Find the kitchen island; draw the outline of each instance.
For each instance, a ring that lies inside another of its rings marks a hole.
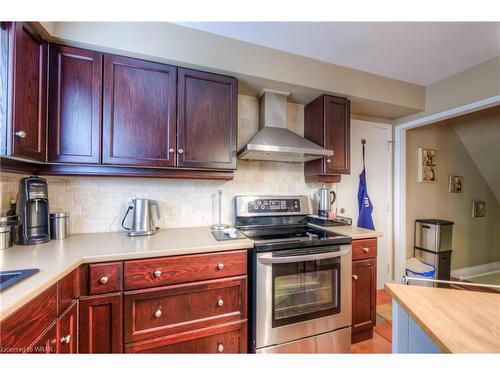
[[[387,283],[384,288],[393,296],[393,353],[500,353],[500,294],[488,293],[442,288],[435,288]]]

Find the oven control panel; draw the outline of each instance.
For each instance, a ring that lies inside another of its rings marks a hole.
[[[299,199],[258,199],[248,202],[247,208],[249,213],[266,213],[287,212],[294,213],[301,212],[300,201]]]

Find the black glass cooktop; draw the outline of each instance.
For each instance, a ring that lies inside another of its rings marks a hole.
[[[299,225],[297,226],[280,226],[240,230],[242,233],[255,242],[255,248],[258,249],[274,250],[282,248],[287,249],[294,247],[318,246],[334,244],[345,244],[351,242],[351,238],[343,235],[315,228],[305,225]]]

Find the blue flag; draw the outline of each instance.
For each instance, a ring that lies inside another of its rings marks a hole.
[[[365,163],[365,145],[362,141],[363,145],[363,170],[359,176],[358,201],[359,214],[358,219],[358,227],[374,230],[374,226],[373,222],[372,217],[373,206],[368,194],[367,187],[366,178]]]

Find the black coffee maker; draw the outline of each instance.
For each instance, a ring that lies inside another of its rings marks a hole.
[[[16,214],[19,215],[19,223],[15,238],[16,243],[22,245],[33,245],[48,242],[50,238],[49,212],[48,187],[46,180],[37,176],[32,176],[21,179],[19,189],[16,206]]]

